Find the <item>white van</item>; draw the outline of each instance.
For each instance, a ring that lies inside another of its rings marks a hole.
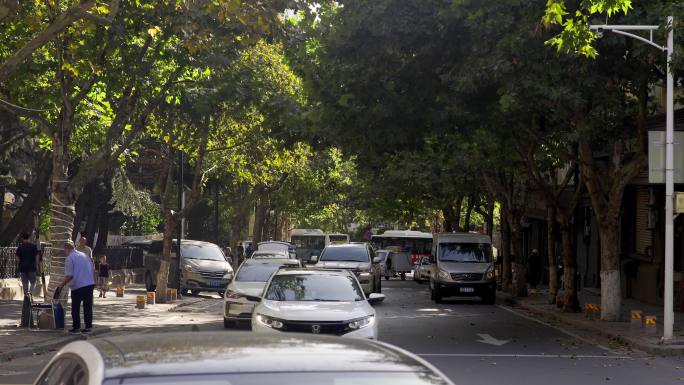
[[[496,286],[491,241],[490,236],[476,233],[445,233],[434,235],[432,265],[430,269],[430,287],[431,297],[435,302],[440,303],[444,297],[453,296],[480,296],[485,304],[494,304],[496,296]]]

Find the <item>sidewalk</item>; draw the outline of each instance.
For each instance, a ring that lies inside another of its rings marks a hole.
[[[136,296],[144,294],[145,290],[143,285],[126,286],[125,296],[121,298],[116,296],[114,291],[110,291],[106,298],[98,298],[96,290],[94,301],[93,312],[93,331],[90,335],[97,335],[109,332],[113,329],[123,329],[131,327],[146,327],[157,326],[162,318],[170,316],[168,312],[180,306],[185,306],[203,299],[195,297],[186,297],[171,304],[161,304],[149,305],[144,309],[136,309]],[[87,338],[87,336],[71,335],[64,330],[39,330],[31,331],[26,328],[17,327],[21,319],[22,301],[14,300],[0,300],[0,362],[23,356],[35,354],[55,349],[69,342]],[[65,322],[68,329],[71,325],[70,304],[65,308]]]
[[[516,306],[540,317],[550,319],[573,326],[578,329],[608,337],[612,340],[619,341],[639,350],[652,354],[664,356],[684,355],[684,314],[675,312],[674,338],[672,342],[665,344],[661,343],[663,310],[662,306],[649,305],[632,299],[623,299],[621,321],[613,322],[589,319],[585,313],[565,313],[555,306],[547,303],[548,290],[540,289],[536,291],[532,290],[527,298],[515,298],[508,293],[497,292],[497,296],[500,302]],[[647,335],[644,329],[630,329],[630,310],[641,310],[644,316],[649,315],[657,315],[657,325],[658,331],[656,335]],[[580,303],[584,309],[585,304],[601,304],[600,293],[587,290],[583,290],[578,293]]]

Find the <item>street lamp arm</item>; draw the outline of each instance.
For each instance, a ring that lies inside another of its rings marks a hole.
[[[606,31],[611,30],[621,30],[625,31],[628,30],[651,31],[660,29],[658,25],[590,25],[589,28],[591,30],[602,30]]]
[[[613,29],[612,32],[639,40],[652,46],[662,51],[667,51],[667,47],[657,44],[651,40],[645,38],[641,36],[621,30],[617,29]]]

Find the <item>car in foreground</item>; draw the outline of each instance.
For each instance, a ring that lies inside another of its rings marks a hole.
[[[325,336],[297,335],[256,335],[246,332],[177,332],[141,334],[92,339],[73,342],[65,346],[52,358],[36,379],[35,385],[53,384],[106,385],[158,384],[171,385],[179,384],[208,385],[218,384],[243,385],[318,385],[347,384],[370,385],[401,384],[424,385],[453,385],[437,368],[422,359],[404,350],[388,344],[375,341],[348,339]]]
[[[261,302],[255,307],[252,317],[252,330],[257,333],[293,333],[331,334],[346,337],[376,339],[378,332],[376,312],[371,303],[381,302],[385,295],[373,293],[367,299],[355,276],[347,270],[311,269],[281,269],[273,275],[266,286]]]
[[[382,281],[380,263],[382,258],[376,257],[373,247],[366,243],[352,243],[348,244],[331,244],[325,247],[319,257],[311,257],[316,260],[315,268],[345,269],[354,273],[358,279],[363,290],[367,295],[371,293],[380,293]]]
[[[265,285],[273,273],[282,267],[288,266],[295,267],[302,267],[299,261],[286,258],[277,259],[273,258],[268,258],[264,259],[248,259],[244,261],[238,269],[235,276],[226,289],[224,296],[224,304],[223,315],[225,328],[237,327],[241,323],[249,324],[251,322],[252,312],[256,304],[261,300],[261,296]]]

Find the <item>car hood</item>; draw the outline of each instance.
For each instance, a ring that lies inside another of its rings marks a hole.
[[[183,258],[183,264],[193,267],[199,270],[206,271],[232,271],[232,267],[226,261],[210,260],[201,259]]]
[[[320,268],[346,269],[368,269],[372,265],[368,262],[362,262],[340,261],[320,261],[314,265]]]
[[[490,267],[491,263],[470,263],[450,262],[446,262],[442,261],[438,264],[440,268],[447,271],[451,273],[485,273],[488,268]]]
[[[303,321],[344,321],[364,317],[370,315],[375,315],[375,310],[369,305],[367,301],[345,302],[321,302],[299,301],[290,301],[286,302],[266,300],[262,300],[255,311],[256,312],[276,318],[288,320]]]
[[[255,282],[237,281],[233,280],[227,289],[254,297],[260,297],[267,282]]]

